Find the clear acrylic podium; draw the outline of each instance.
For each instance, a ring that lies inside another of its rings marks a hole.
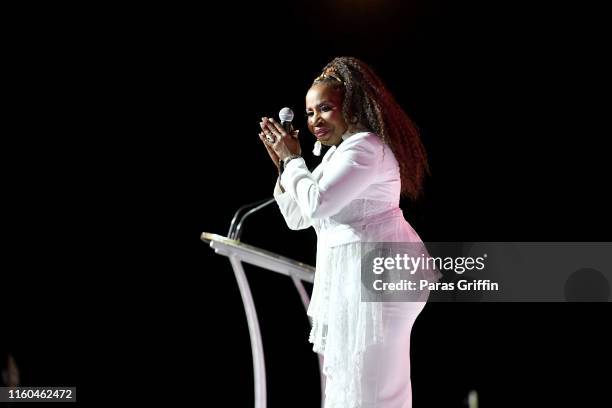
[[[301,281],[314,282],[314,276],[315,268],[311,266],[241,242],[237,240],[210,233],[204,232],[201,236],[202,240],[210,245],[217,254],[228,257],[234,272],[239,288],[248,324],[253,360],[255,399],[255,408],[266,408],[266,375],[262,340],[257,315],[249,285],[245,275],[242,263],[251,264],[267,270],[288,276],[292,279],[301,299],[305,309],[307,310],[310,299]],[[322,372],[322,359],[319,355],[319,366],[321,382],[321,395],[324,395],[325,382]]]

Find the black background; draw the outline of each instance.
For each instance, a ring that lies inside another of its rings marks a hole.
[[[609,241],[608,163],[604,119],[604,29],[602,12],[587,5],[549,3],[457,4],[438,1],[362,1],[342,1],[207,5],[203,7],[75,8],[64,6],[7,10],[7,88],[6,188],[5,342],[20,363],[23,385],[77,385],[80,400],[113,399],[122,383],[161,393],[160,398],[205,402],[218,395],[226,406],[251,406],[252,378],[248,333],[237,286],[227,260],[214,254],[198,237],[204,231],[225,235],[234,211],[242,204],[271,196],[276,172],[257,136],[260,116],[274,116],[283,105],[293,107],[309,166],[317,166],[302,113],[306,91],[323,66],[335,56],[350,55],[364,60],[377,71],[421,130],[432,168],[424,199],[417,203],[401,202],[405,215],[425,241]],[[480,392],[482,406],[599,405],[610,401],[603,388],[610,362],[609,305],[605,304],[429,304],[415,325],[411,344],[414,406],[460,407],[471,388]],[[289,279],[247,267],[266,347],[269,406],[316,406],[319,400],[316,359],[307,341],[308,323]],[[314,265],[315,231],[288,231],[277,209],[271,206],[247,221],[242,241]]]

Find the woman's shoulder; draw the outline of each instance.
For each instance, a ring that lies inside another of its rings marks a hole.
[[[345,138],[340,146],[344,145],[346,147],[357,144],[361,144],[382,145],[382,141],[376,133],[368,131],[364,131],[360,132],[357,132]]]
[[[377,156],[382,153],[383,142],[377,134],[369,131],[364,131],[355,133],[345,138],[338,149],[347,152],[351,151],[358,152],[369,155],[375,155]]]

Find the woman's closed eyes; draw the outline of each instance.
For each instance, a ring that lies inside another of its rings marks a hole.
[[[332,110],[332,107],[328,105],[322,105],[318,108],[322,111],[320,112],[327,112]],[[313,111],[307,111],[306,114],[307,117],[311,117],[314,113]]]

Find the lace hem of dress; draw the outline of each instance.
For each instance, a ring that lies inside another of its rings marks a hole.
[[[382,342],[382,305],[377,302],[361,302],[360,257],[361,243],[357,242],[331,248],[317,260],[323,262],[322,267],[326,267],[325,273],[317,273],[308,315],[312,317],[312,327],[309,338],[314,351],[324,355],[323,373],[326,377],[325,408],[334,408],[359,407],[361,399],[361,386],[363,355],[368,346]]]
[[[363,343],[352,347],[342,348],[335,344],[326,344],[327,325],[316,324],[314,320],[309,340],[313,345],[313,351],[324,355],[323,373],[326,377],[325,400],[325,408],[360,408],[362,397],[361,383],[364,351],[371,345],[383,341],[381,335],[374,335],[369,339],[362,338]],[[372,317],[372,322],[380,320]]]

